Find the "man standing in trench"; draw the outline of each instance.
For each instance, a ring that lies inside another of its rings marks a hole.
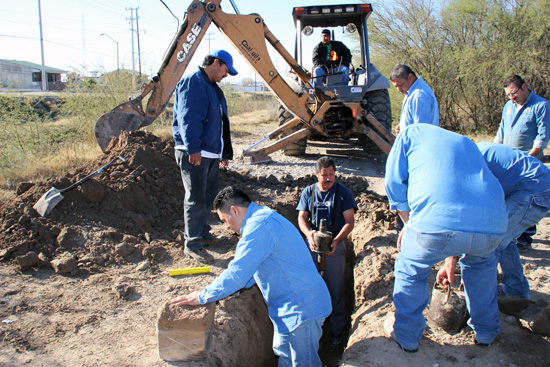
[[[385,185],[391,208],[396,209],[406,225],[399,235],[397,245],[399,252],[395,262],[395,280],[393,296],[395,315],[391,315],[384,321],[384,332],[406,352],[416,352],[426,325],[423,312],[429,301],[428,279],[433,265],[443,260],[452,261],[455,256],[461,256],[460,261],[467,305],[470,315],[468,322],[475,334],[474,344],[481,346],[489,346],[500,332],[499,312],[497,302],[497,262],[495,251],[505,234],[508,221],[503,190],[498,181],[491,173],[476,145],[466,137],[429,124],[420,123],[408,126],[398,135],[387,159],[385,179]]]
[[[354,214],[357,207],[355,200],[351,191],[339,183],[335,183],[335,165],[332,159],[322,156],[316,163],[315,172],[318,182],[306,188],[302,193],[297,209],[299,211],[298,222],[300,229],[305,236],[315,261],[317,262],[319,254],[314,252],[315,246],[313,236],[320,227],[321,220],[326,218],[328,230],[334,235],[331,246],[331,251],[327,254],[324,278],[330,293],[333,311],[328,319],[330,323],[332,335],[331,346],[336,348],[342,344],[342,336],[346,322],[345,294],[345,245],[344,241],[354,227]]]
[[[297,229],[286,219],[268,207],[261,207],[251,201],[247,194],[232,187],[225,187],[214,199],[214,208],[227,228],[241,234],[241,238],[237,245],[234,258],[223,273],[201,291],[197,291],[172,299],[171,302],[180,305],[198,305],[217,301],[230,295],[244,287],[250,287],[257,284],[267,305],[269,315],[274,327],[273,351],[279,358],[279,366],[302,366],[321,367],[321,362],[318,353],[323,321],[331,313],[330,295],[310,256]]]
[[[505,79],[503,85],[505,93],[510,100],[505,105],[503,110],[500,124],[496,135],[494,139],[494,143],[503,144],[518,149],[527,153],[532,156],[541,158],[550,138],[550,103],[543,98],[537,95],[531,90],[520,76],[516,75],[511,75]],[[532,236],[536,234],[536,225],[529,228],[517,239],[516,244],[519,252],[526,252],[531,248],[532,240]]]
[[[422,78],[417,76],[408,65],[402,64],[397,64],[392,69],[390,76],[390,80],[394,86],[400,93],[404,95],[399,125],[395,126],[396,135],[408,125],[419,123],[425,123],[439,126],[439,112],[437,100],[431,88],[424,82]]]
[[[228,238],[213,236],[210,231],[209,219],[213,201],[218,191],[219,169],[227,169],[229,160],[233,155],[226,99],[222,90],[218,85],[228,74],[233,76],[237,75],[231,55],[223,50],[217,50],[205,57],[201,67],[194,73],[184,77],[177,83],[175,91],[173,126],[173,135],[175,142],[175,154],[177,163],[180,169],[185,192],[184,207],[185,237],[185,254],[201,263],[212,263],[215,259],[202,247],[206,245],[223,244]]]

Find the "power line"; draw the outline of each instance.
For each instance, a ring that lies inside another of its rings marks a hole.
[[[43,42],[52,44],[64,47],[81,51],[83,51],[83,49],[78,47],[71,46],[57,42],[44,39]],[[20,39],[26,39],[35,41],[39,41],[39,39],[34,37],[31,37],[17,36],[0,34],[0,37],[4,37]],[[91,51],[86,51],[97,55],[99,55],[109,57],[114,57],[111,55],[105,54],[97,52]]]

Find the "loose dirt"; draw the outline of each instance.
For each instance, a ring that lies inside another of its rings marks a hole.
[[[231,237],[227,245],[207,249],[217,258],[210,274],[170,277],[167,270],[200,266],[183,255],[183,188],[174,156],[173,142],[144,132],[123,135],[107,155],[62,177],[20,185],[17,197],[0,205],[0,347],[0,366],[272,366],[277,364],[270,350],[272,329],[261,297],[256,288],[239,292],[217,303],[213,331],[206,359],[201,362],[164,362],[158,357],[156,328],[157,313],[171,297],[203,287],[221,273],[233,256],[238,237],[227,231],[213,214],[214,232]],[[395,213],[389,211],[383,185],[384,157],[368,156],[358,148],[344,143],[311,143],[304,157],[287,157],[279,152],[272,154],[273,162],[261,165],[248,165],[238,159],[240,152],[264,136],[269,129],[258,128],[254,134],[234,133],[233,138],[236,158],[220,177],[220,186],[233,185],[247,191],[258,204],[271,206],[296,224],[296,205],[303,187],[315,182],[312,166],[321,153],[336,159],[338,179],[354,193],[359,207],[355,227],[348,244],[347,298],[350,311],[350,333],[345,349],[329,349],[324,336],[321,350],[324,362],[328,366],[539,366],[550,365],[550,342],[548,336],[534,334],[527,323],[535,317],[525,312],[516,317],[501,314],[502,332],[493,346],[484,349],[472,345],[472,331],[467,327],[453,336],[436,327],[428,327],[417,354],[405,353],[383,335],[382,322],[392,309],[393,265],[396,255]],[[550,304],[549,217],[539,224],[533,250],[521,257],[531,286],[532,302],[528,310],[537,310]],[[50,187],[63,188],[94,171],[118,155],[127,159],[127,163],[112,168],[68,193],[47,218],[39,218],[31,207]]]

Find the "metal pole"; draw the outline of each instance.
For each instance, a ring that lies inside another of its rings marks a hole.
[[[106,36],[114,42],[116,43],[117,51],[116,56],[117,54],[117,76],[119,73],[119,43],[107,34],[105,33],[101,33],[100,36]]]
[[[42,91],[46,91],[48,89],[47,86],[47,76],[45,66],[44,50],[43,41],[42,23],[41,12],[41,4],[40,0],[38,0],[39,19],[40,33],[41,56],[41,87]]]
[[[131,18],[129,19],[131,22],[131,28],[132,38],[131,36],[132,44],[132,79],[133,87],[134,89],[136,85],[135,80],[135,73],[134,75],[135,70],[134,41],[134,35],[133,20],[134,22],[133,12],[134,8],[126,8],[126,10],[130,10],[131,12]]]
[[[138,7],[134,10],[136,10],[136,28],[137,40],[138,56],[139,76],[139,80],[141,84],[141,61],[140,48],[139,29],[139,18],[138,13],[139,7]]]

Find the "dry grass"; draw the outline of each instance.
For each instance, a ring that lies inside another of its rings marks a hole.
[[[276,129],[278,126],[278,121],[276,117],[274,117],[272,111],[266,110],[264,109],[250,112],[246,112],[242,114],[235,116],[231,117],[231,125],[232,131],[240,133],[250,133],[256,129],[260,128],[266,128],[272,130]]]
[[[35,156],[25,160],[19,167],[3,169],[0,173],[0,181],[12,190],[19,182],[29,181],[53,175],[62,175],[69,169],[80,165],[95,159],[103,154],[98,146],[80,142],[75,144],[64,145],[53,155],[39,157]]]

